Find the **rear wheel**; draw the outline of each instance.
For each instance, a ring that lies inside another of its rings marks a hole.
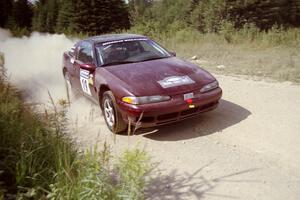
[[[115,99],[113,94],[111,91],[108,91],[104,92],[102,100],[102,110],[104,117],[106,123],[109,129],[113,132],[118,134],[119,133],[123,132],[127,129],[127,125],[122,118],[122,116],[120,112],[118,111]]]

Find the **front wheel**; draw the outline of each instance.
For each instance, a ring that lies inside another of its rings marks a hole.
[[[121,114],[118,110],[117,108],[116,101],[112,92],[111,91],[107,91],[105,92],[104,92],[102,100],[102,110],[106,124],[110,130],[114,133],[118,133],[116,134],[123,132],[127,129],[127,125],[122,118]]]

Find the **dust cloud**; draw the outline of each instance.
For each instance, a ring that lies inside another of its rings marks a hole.
[[[0,28],[0,52],[3,52],[5,56],[5,66],[10,82],[18,88],[23,91],[23,95],[26,102],[30,103],[45,104],[50,104],[49,92],[56,103],[60,99],[67,99],[67,94],[62,73],[62,58],[63,52],[71,48],[78,39],[70,39],[62,34],[45,34],[34,32],[28,37],[17,38],[12,36],[10,32]],[[74,121],[86,121],[90,116],[91,110],[95,110],[95,106],[89,101],[83,98],[80,98],[73,102],[69,112]]]
[[[0,51],[4,53],[5,57],[5,65],[10,81],[19,88],[26,92],[26,99],[30,99],[32,101],[43,102],[49,99],[48,90],[55,99],[61,98],[65,98],[66,94],[64,86],[64,82],[62,74],[62,53],[73,46],[74,40],[69,39],[64,35],[52,34],[43,34],[34,32],[28,37],[17,38],[11,37],[11,34],[6,30],[0,29]]]

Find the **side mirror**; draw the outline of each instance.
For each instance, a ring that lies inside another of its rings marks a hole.
[[[92,73],[95,71],[96,67],[94,64],[90,63],[86,64],[81,64],[80,67],[82,69],[88,70],[91,74]]]
[[[169,52],[172,56],[176,57],[176,52]]]

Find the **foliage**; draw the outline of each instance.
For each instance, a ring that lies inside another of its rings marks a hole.
[[[31,26],[31,22],[33,14],[32,7],[32,5],[26,0],[18,0],[14,2],[13,7],[12,13],[13,15],[13,19],[14,19],[17,26],[21,28],[25,28],[23,27],[30,28]]]
[[[139,9],[141,4],[140,1],[130,1],[130,13],[134,13],[132,17],[134,25],[141,24],[146,24],[154,22],[158,24],[157,27],[160,32],[168,32],[172,26],[172,24],[180,24],[180,29],[184,29],[187,27],[192,27],[204,33],[211,32],[218,32],[221,30],[223,22],[228,22],[232,24],[235,29],[242,29],[247,24],[254,24],[260,30],[268,30],[277,25],[285,28],[292,27],[300,27],[300,0],[277,0],[273,1],[267,0],[262,1],[256,0],[187,0],[162,0],[160,1],[154,1],[149,4],[144,3],[142,7],[144,9]]]
[[[150,170],[149,165],[149,159],[146,153],[137,149],[133,150],[127,150],[116,162],[115,168],[112,168],[111,163],[112,158],[108,146],[104,143],[104,149],[100,154],[96,149],[87,151],[84,156],[78,162],[77,167],[77,176],[72,179],[65,177],[73,177],[64,171],[59,175],[55,183],[51,185],[51,192],[46,196],[50,199],[108,199],[106,200],[115,199],[128,199],[137,200],[144,199],[144,193],[146,173]]]
[[[48,1],[38,1],[35,5],[35,17],[33,18],[34,24],[33,28],[41,32],[52,32],[67,33],[81,33],[93,35],[115,31],[121,29],[129,29],[129,15],[125,3],[121,0],[66,0],[62,1],[54,0]]]
[[[130,18],[131,24],[134,25],[138,24],[144,21],[150,13],[148,11],[151,6],[152,6],[153,2],[153,0],[129,0],[128,3]]]
[[[12,12],[13,0],[1,0],[0,3],[0,27],[4,27],[6,26],[10,16],[12,16]]]
[[[47,1],[37,1],[34,5],[34,12],[32,29],[36,31],[54,33],[57,19],[58,16],[59,6],[58,0],[49,0]]]
[[[222,21],[226,20],[226,11],[225,6],[226,4],[224,0],[205,0],[203,1],[199,1],[198,4],[192,12],[191,15],[191,22],[195,28],[196,27],[199,31],[204,32],[219,32]]]
[[[76,24],[75,21],[77,20],[77,16],[75,16],[75,13],[77,13],[78,17],[79,17],[83,20],[87,20],[85,13],[81,13],[81,11],[76,12],[75,3],[75,1],[73,0],[64,0],[60,5],[60,10],[59,8],[58,16],[56,20],[56,24],[55,28],[56,32],[70,33],[75,31],[76,27],[75,28]],[[84,10],[87,12],[88,12],[88,10]],[[82,16],[79,15],[82,14]]]
[[[61,100],[56,104],[49,94],[52,104],[46,107],[44,112],[41,112],[43,106],[35,107],[24,104],[22,100],[22,93],[8,83],[4,68],[0,67],[0,167],[0,189],[0,198],[27,199],[128,199],[143,199],[143,189],[144,191],[146,173],[149,168],[148,157],[144,151],[137,150],[127,151],[119,158],[113,159],[108,146],[105,144],[102,151],[98,152],[97,147],[92,151],[82,152],[78,151],[76,145],[69,136],[68,127],[68,121],[66,114],[68,107],[67,101]],[[0,66],[5,62],[0,55]],[[38,110],[38,113],[32,110]]]
[[[12,29],[16,27],[22,29],[27,28],[25,29],[30,29],[31,27],[31,23],[33,14],[33,10],[31,2],[30,4],[27,0],[15,0],[17,1],[9,0],[1,0],[0,3],[0,27],[3,27]]]
[[[127,150],[124,152],[122,156],[118,161],[116,165],[116,168],[118,172],[119,180],[118,185],[119,191],[118,189],[118,193],[119,198],[124,199],[143,199],[145,194],[141,193],[145,187],[145,178],[148,172],[150,171],[149,158],[145,151],[137,149],[131,151]]]
[[[4,0],[0,2],[0,27],[3,27],[16,30],[25,28],[30,31],[34,31],[54,33],[64,33],[71,34],[82,33],[92,35],[106,33],[119,30],[128,29],[130,25],[129,19],[129,15],[127,6],[123,0],[38,0],[36,1],[20,0],[15,1],[11,0]]]
[[[289,27],[294,27],[292,26],[300,27],[300,0],[275,0],[271,1],[267,0],[262,1],[256,0],[247,1],[243,0],[231,0],[227,2],[226,9],[229,15],[229,20],[233,22],[237,28],[243,27],[245,23],[252,23],[256,25],[259,29],[263,30],[267,30],[271,28],[275,25]]]
[[[286,29],[300,26],[300,0],[265,0],[261,1],[257,0],[163,0],[159,1],[149,0],[128,0],[126,4],[124,0],[37,0],[32,4],[25,0],[4,0],[0,2],[0,26],[16,30],[26,28],[29,32],[33,30],[41,32],[76,34],[80,33],[88,35],[93,35],[112,32],[116,32],[133,27],[144,32],[155,32],[159,34],[173,34],[179,31],[189,28],[193,28],[202,33],[218,33],[230,24],[231,28],[238,30],[242,29],[250,24],[258,28],[259,31],[267,31],[276,26]]]

